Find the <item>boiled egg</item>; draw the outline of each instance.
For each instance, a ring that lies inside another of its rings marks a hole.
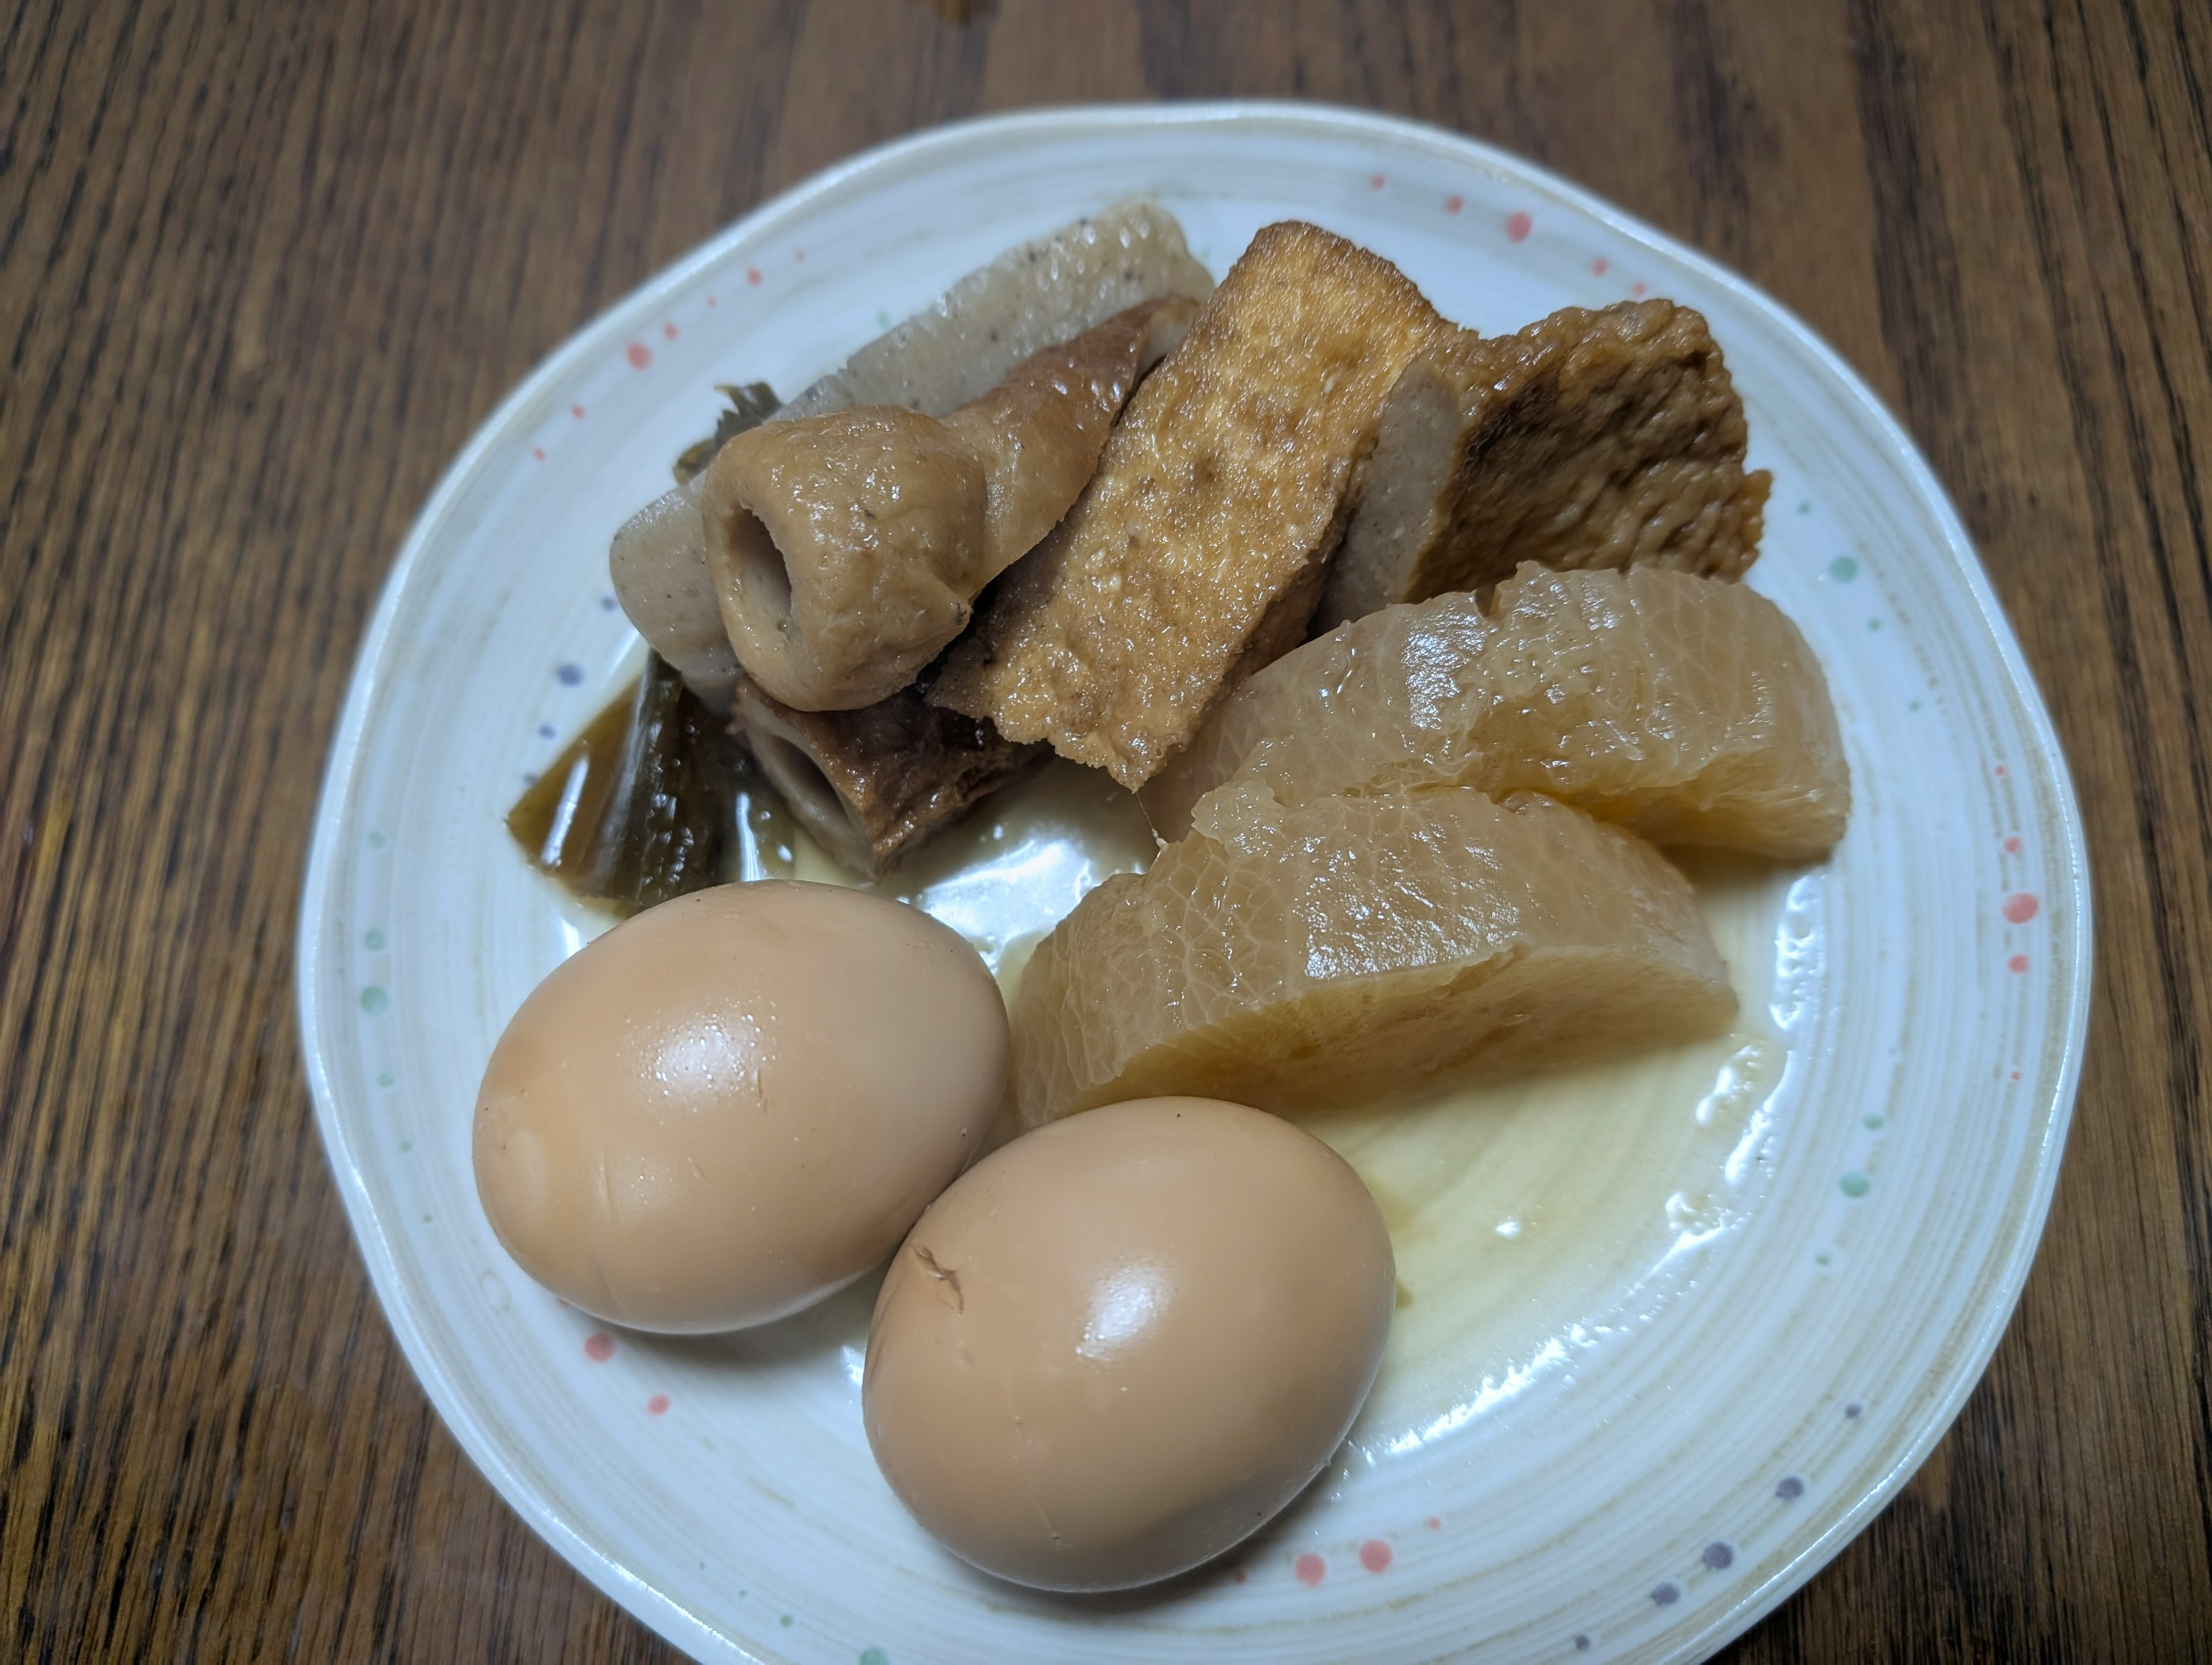
[[[702,890],[659,905],[616,927],[557,968],[525,1000],[492,1052],[476,1105],[472,1147],[479,1194],[500,1242],[532,1277],[575,1306],[610,1322],[648,1330],[698,1333],[760,1325],[817,1302],[882,1261],[979,1149],[1003,1094],[1008,1030],[1000,989],[973,948],[945,926],[898,902],[836,886],[769,880]]]
[[[1259,1528],[1313,1480],[1343,1440],[1375,1377],[1395,1306],[1394,1257],[1381,1212],[1359,1177],[1333,1150],[1286,1120],[1205,1098],[1152,1098],[1089,1110],[1018,1138],[967,1171],[921,1218],[892,1262],[874,1311],[863,1377],[864,1421],[872,1448],[891,1488],[931,1534],[979,1568],[1019,1583],[1060,1590],[1109,1590],[1171,1577],[1223,1553]]]

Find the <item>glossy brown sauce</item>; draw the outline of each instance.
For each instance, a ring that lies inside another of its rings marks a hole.
[[[749,753],[656,654],[639,678],[601,711],[512,806],[506,824],[528,860],[580,897],[632,912],[732,878],[787,876],[793,860],[788,812],[759,775]]]

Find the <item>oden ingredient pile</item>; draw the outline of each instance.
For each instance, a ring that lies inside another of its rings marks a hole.
[[[1390,263],[1310,224],[1264,228],[1216,289],[1157,205],[1126,203],[1009,252],[781,409],[752,387],[614,543],[617,591],[655,654],[641,691],[564,765],[561,802],[528,800],[512,821],[532,859],[587,894],[649,907],[560,966],[522,1006],[491,1057],[475,1115],[479,1193],[503,1243],[550,1290],[611,1322],[666,1331],[736,1328],[788,1316],[890,1259],[867,1343],[866,1431],[890,1487],[944,1544],[997,1577],[1062,1590],[1103,1590],[1174,1576],[1257,1531],[1327,1464],[1374,1382],[1394,1308],[1393,1254],[1380,1212],[1354,1171],[1283,1114],[1387,1100],[1486,1070],[1527,1069],[1706,1034],[1730,1022],[1736,1000],[1686,880],[1656,847],[1694,842],[1793,862],[1820,859],[1844,830],[1850,788],[1826,685],[1802,636],[1771,603],[1731,582],[1755,560],[1766,477],[1746,471],[1743,410],[1702,319],[1664,302],[1558,314],[1495,342],[1448,324]],[[1149,869],[1098,884],[1035,950],[1012,1012],[974,949],[912,907],[836,885],[714,882],[774,799],[853,875],[879,879],[1051,751],[1136,791],[1163,842]]]

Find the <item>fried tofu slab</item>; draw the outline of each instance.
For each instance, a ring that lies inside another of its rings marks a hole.
[[[949,658],[930,697],[942,707],[991,720],[1010,742],[1047,740],[1065,757],[1107,769],[1133,790],[1184,744],[1232,682],[1302,640],[1340,533],[1346,491],[1389,391],[1413,358],[1450,334],[1419,289],[1389,262],[1316,227],[1289,222],[1262,228],[1205,306],[1183,342],[1139,387],[1108,443],[1097,476],[1053,535],[1006,574]]]

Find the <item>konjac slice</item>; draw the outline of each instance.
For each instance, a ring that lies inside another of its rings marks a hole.
[[[1687,880],[1645,842],[1547,799],[1522,793],[1501,803],[1469,788],[1322,799],[1284,808],[1259,784],[1241,781],[1201,802],[1190,836],[1164,848],[1147,874],[1115,876],[1090,894],[1037,949],[1024,975],[1013,1015],[1013,1087],[1024,1127],[1111,1102],[1162,1094],[1207,1095],[1284,1112],[1388,1100],[1466,1074],[1535,1066],[1708,1034],[1729,1022],[1736,1002]]]
[[[1204,301],[1214,285],[1206,268],[1190,255],[1181,225],[1172,214],[1146,198],[1125,199],[1006,252],[957,282],[940,299],[856,351],[840,368],[806,388],[776,414],[784,420],[864,405],[891,404],[939,416],[981,396],[1030,355],[1070,339],[1130,307],[1169,295]]]
[[[1528,565],[1498,589],[1488,609],[1466,592],[1372,613],[1310,642],[1254,675],[1215,711],[1192,744],[1144,789],[1144,802],[1163,836],[1179,837],[1200,796],[1233,777],[1261,781],[1285,805],[1326,797],[1465,784],[1499,797],[1519,790],[1541,791],[1660,842],[1718,846],[1785,860],[1818,857],[1842,836],[1850,795],[1838,725],[1821,671],[1796,626],[1768,599],[1741,586],[1662,569],[1558,573]]]
[[[1175,217],[1148,200],[1124,201],[1013,249],[960,280],[939,301],[857,351],[841,367],[773,412],[775,420],[792,420],[867,404],[893,404],[940,416],[985,393],[1032,355],[1076,337],[1139,302],[1170,295],[1203,301],[1213,287],[1208,272],[1191,256]],[[617,533],[610,554],[610,573],[621,605],[647,641],[719,715],[730,712],[739,669],[721,617],[702,513],[702,482],[696,474],[635,514]],[[718,440],[742,430],[761,414],[750,399],[740,402],[736,426],[718,425]]]

